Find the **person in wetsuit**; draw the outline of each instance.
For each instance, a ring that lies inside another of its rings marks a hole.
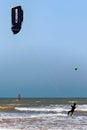
[[[76,103],[75,102],[72,106],[71,104],[71,109],[72,110],[68,111],[68,115],[72,116],[74,111],[76,107]]]

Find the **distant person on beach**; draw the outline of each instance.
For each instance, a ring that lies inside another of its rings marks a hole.
[[[72,116],[76,107],[76,103],[73,103],[73,105],[71,105],[71,109],[72,110],[68,111],[68,115]]]
[[[18,95],[18,101],[22,100],[21,99],[21,95],[19,93]]]

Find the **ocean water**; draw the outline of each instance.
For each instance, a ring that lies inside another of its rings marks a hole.
[[[87,99],[85,98],[64,98],[45,98],[39,99],[41,98],[38,98],[34,99],[22,99],[19,101],[16,99],[0,99],[0,130],[71,130],[87,130]],[[71,117],[67,115],[67,113],[70,109],[73,102],[77,102],[76,109],[73,116]]]

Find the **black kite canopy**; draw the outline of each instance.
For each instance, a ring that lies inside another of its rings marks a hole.
[[[13,7],[11,10],[11,17],[12,25],[11,29],[14,34],[17,34],[21,29],[22,24],[23,20],[23,11],[21,6],[15,6],[17,7]]]

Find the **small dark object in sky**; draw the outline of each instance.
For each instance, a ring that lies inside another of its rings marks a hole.
[[[77,70],[78,70],[78,67],[76,65],[74,69]]]
[[[15,6],[17,7],[13,7],[11,10],[11,15],[12,25],[11,29],[14,34],[17,34],[21,29],[22,24],[23,20],[23,11],[21,6]]]

